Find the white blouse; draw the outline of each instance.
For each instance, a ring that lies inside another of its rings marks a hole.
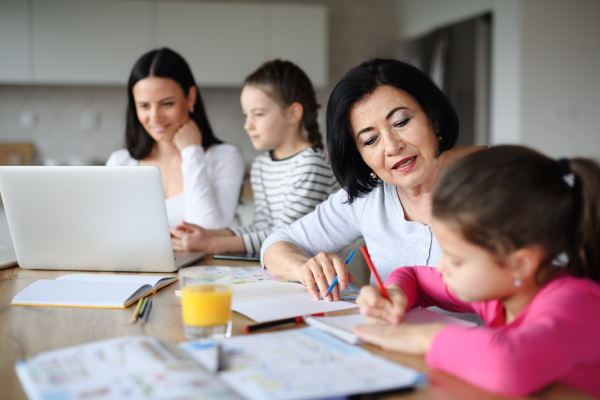
[[[184,185],[183,192],[166,200],[166,205],[169,225],[176,226],[183,221],[201,226],[207,229],[222,229],[231,225],[234,219],[242,185],[245,165],[244,159],[238,149],[233,145],[224,143],[213,145],[206,151],[201,146],[191,145],[184,148],[181,152],[182,159],[181,168]],[[127,149],[121,149],[112,153],[107,162],[106,166],[138,166],[139,162],[131,157]]]

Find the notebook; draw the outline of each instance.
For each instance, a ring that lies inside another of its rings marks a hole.
[[[129,399],[237,399],[262,400],[319,399],[401,389],[423,384],[426,378],[417,371],[384,359],[356,346],[349,345],[314,328],[309,328],[233,337],[222,341],[206,340],[183,343],[177,346],[150,336],[128,336],[106,340],[45,352],[15,364],[15,371],[29,399],[92,399],[96,400]],[[215,347],[221,345],[221,373],[211,373],[215,360]]]
[[[10,305],[47,306],[105,308],[126,308],[137,300],[165,286],[177,281],[177,276],[157,276],[106,274],[68,274],[53,280],[37,280],[15,296]]]
[[[366,324],[365,318],[360,314],[354,314],[350,315],[326,317],[305,317],[305,322],[311,326],[335,336],[351,344],[364,343],[350,330],[356,325],[362,325]],[[414,324],[425,323],[439,322],[447,324],[465,327],[476,327],[476,323],[431,311],[423,308],[415,308],[407,312],[405,318],[405,322]]]

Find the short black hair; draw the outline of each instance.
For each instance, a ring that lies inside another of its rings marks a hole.
[[[369,193],[383,182],[378,178],[370,177],[371,170],[363,160],[356,145],[349,120],[351,108],[358,102],[372,94],[380,86],[388,85],[407,93],[415,99],[439,129],[438,134],[441,138],[436,157],[453,147],[458,139],[459,123],[457,114],[449,100],[433,81],[416,67],[408,63],[393,59],[376,58],[367,61],[352,69],[336,84],[328,100],[326,115],[327,145],[332,169],[338,181],[348,194],[348,203],[352,203],[357,198]]]
[[[130,74],[127,87],[128,97],[128,104],[126,114],[126,123],[125,136],[126,146],[132,158],[139,160],[146,158],[151,152],[155,143],[154,139],[148,134],[139,121],[137,115],[133,93],[133,87],[137,82],[150,76],[173,79],[181,88],[186,98],[189,93],[189,89],[196,84],[190,68],[184,58],[169,48],[162,48],[144,53],[136,62]],[[222,141],[215,137],[207,117],[199,88],[197,88],[197,97],[190,118],[194,120],[202,134],[202,145],[205,150],[214,144],[222,143]]]

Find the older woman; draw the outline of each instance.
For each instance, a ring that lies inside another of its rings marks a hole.
[[[323,294],[337,274],[341,290],[354,278],[347,270],[345,263],[335,254],[360,238],[364,237],[373,262],[383,280],[398,266],[411,265],[435,266],[442,252],[431,230],[431,209],[434,185],[442,172],[455,160],[482,147],[455,146],[458,135],[458,117],[448,99],[430,79],[415,67],[397,60],[387,59],[372,59],[349,71],[334,88],[327,106],[327,142],[332,168],[343,189],[331,196],[311,213],[292,224],[273,233],[262,245],[262,262],[272,275],[303,283],[315,299],[319,298],[316,285]],[[339,292],[336,287],[328,300],[339,300]]]

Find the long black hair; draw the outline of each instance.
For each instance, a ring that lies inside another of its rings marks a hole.
[[[348,194],[348,202],[351,203],[358,197],[368,194],[372,189],[381,184],[381,179],[370,177],[371,170],[361,157],[354,138],[349,120],[351,108],[358,102],[366,98],[381,86],[388,85],[406,92],[416,100],[439,130],[438,134],[441,138],[436,157],[453,147],[458,139],[459,127],[458,117],[449,100],[431,79],[414,66],[398,60],[376,58],[365,62],[349,71],[335,86],[328,101],[326,117],[328,153],[333,171],[338,181]]]
[[[191,86],[196,86],[191,70],[186,62],[180,55],[168,48],[162,48],[145,53],[137,60],[130,74],[127,88],[128,92],[128,103],[126,115],[126,125],[125,134],[126,146],[132,158],[139,160],[148,156],[152,151],[155,141],[146,131],[138,120],[133,93],[133,87],[139,81],[150,76],[173,79],[181,88],[187,98]],[[207,117],[199,89],[196,98],[190,118],[195,121],[202,134],[202,144],[205,150],[214,144],[222,143],[222,141],[215,137]]]

